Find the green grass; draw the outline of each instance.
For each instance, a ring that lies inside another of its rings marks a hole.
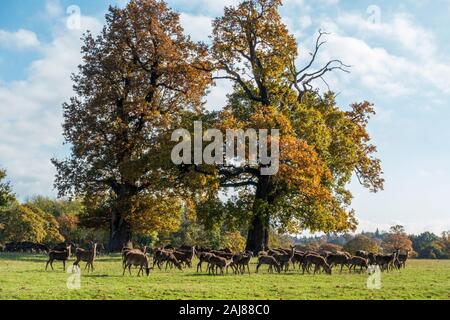
[[[46,257],[33,255],[0,254],[0,299],[84,299],[194,299],[198,300],[221,299],[243,299],[247,300],[260,299],[392,299],[450,299],[450,261],[410,260],[405,270],[382,274],[382,288],[378,290],[369,290],[366,285],[367,274],[335,273],[331,276],[323,275],[301,275],[297,269],[284,274],[267,274],[267,267],[260,269],[260,274],[242,275],[209,276],[205,274],[197,274],[193,268],[182,271],[152,271],[149,278],[137,278],[135,270],[133,276],[122,276],[121,262],[120,257],[102,257],[96,261],[96,271],[92,274],[81,273],[81,288],[77,290],[69,290],[66,284],[69,274],[63,272],[61,263],[54,262],[55,271],[44,271]],[[253,261],[252,269],[256,268]]]

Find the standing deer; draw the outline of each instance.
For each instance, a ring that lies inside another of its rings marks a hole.
[[[92,271],[93,273],[94,269],[94,265],[93,264],[97,254],[97,243],[94,243],[92,249],[90,250],[86,250],[81,248],[77,248],[76,250],[75,257],[76,255],[76,260],[73,264],[73,266],[79,266],[79,262],[81,261],[86,262],[86,265],[85,270],[88,269],[88,272]]]
[[[60,251],[52,250],[49,251],[49,258],[46,264],[45,270],[47,270],[49,263],[51,267],[53,271],[54,270],[53,265],[54,260],[58,261],[62,261],[63,263],[63,269],[65,272],[66,268],[66,262],[69,258],[71,254],[71,245],[68,245],[65,249],[64,251]]]
[[[128,269],[131,276],[131,266],[135,266],[140,267],[139,271],[138,272],[138,277],[140,277],[141,273],[144,274],[144,270],[145,268],[146,275],[149,276],[150,272],[149,261],[147,255],[139,252],[133,251],[129,251],[126,255],[125,263],[123,271],[123,275],[125,275],[125,272],[128,267]]]
[[[268,271],[272,273],[273,271],[273,266],[277,272],[280,273],[281,269],[280,265],[275,258],[271,256],[267,256],[261,255],[258,259],[258,263],[256,269],[256,273],[258,273],[260,265],[266,264],[270,266],[269,267]]]

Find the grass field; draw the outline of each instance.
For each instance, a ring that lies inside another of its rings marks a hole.
[[[0,254],[0,299],[56,299],[60,300],[71,299],[192,299],[200,300],[221,299],[243,299],[247,300],[260,299],[264,300],[269,299],[396,299],[450,299],[450,261],[409,260],[405,270],[382,274],[382,287],[379,291],[366,289],[367,274],[335,273],[331,276],[323,275],[301,275],[297,269],[284,274],[267,274],[267,267],[261,268],[259,274],[254,273],[255,265],[253,261],[251,275],[241,275],[209,276],[205,274],[197,274],[193,268],[182,271],[152,271],[149,278],[137,278],[135,270],[133,276],[122,276],[121,262],[120,257],[102,257],[96,261],[96,271],[92,274],[81,273],[81,289],[71,290],[67,288],[67,280],[71,275],[63,272],[61,263],[54,262],[55,271],[44,272],[46,256]]]

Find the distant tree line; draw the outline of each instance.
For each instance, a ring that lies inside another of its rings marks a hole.
[[[443,232],[440,236],[427,231],[417,235],[413,234],[406,234],[403,226],[398,225],[390,228],[389,232],[376,230],[375,232],[362,232],[356,235],[347,233],[339,235],[333,234],[328,234],[320,236],[298,237],[293,237],[292,240],[298,245],[317,250],[337,251],[341,249],[353,253],[357,250],[363,250],[371,252],[392,252],[398,249],[405,251],[409,251],[411,257],[422,259],[450,259],[450,231]]]

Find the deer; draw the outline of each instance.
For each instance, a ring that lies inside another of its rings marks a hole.
[[[377,255],[376,257],[376,261],[377,265],[379,265],[382,271],[388,271],[393,268],[394,264],[394,263],[397,258],[396,252],[395,252],[390,255]]]
[[[370,265],[377,265],[377,258],[378,254],[371,252],[368,255],[368,260]]]
[[[49,269],[48,268],[49,263],[53,271],[54,270],[53,266],[53,262],[56,260],[58,261],[62,261],[63,265],[63,269],[65,272],[66,268],[66,262],[69,258],[71,255],[71,245],[67,245],[64,251],[60,251],[52,250],[49,251],[49,258],[46,264],[45,270]]]
[[[365,267],[366,271],[368,268],[368,259],[359,256],[355,256],[348,260],[350,261],[348,262],[350,266],[349,269],[351,273],[352,267],[355,272],[358,265],[360,268],[359,272],[362,273],[362,272]]]
[[[298,263],[300,267],[303,263],[305,255],[305,253],[300,251],[296,251],[295,250],[294,255],[291,260],[291,261],[293,265],[294,270],[295,268],[296,263]]]
[[[195,246],[194,246],[188,251],[174,251],[173,253],[176,258],[182,263],[186,264],[187,267],[192,268],[192,260],[195,254]]]
[[[406,266],[406,262],[408,258],[410,250],[406,250],[406,252],[405,254],[401,254],[399,249],[397,253],[397,257],[399,264],[398,269],[405,268]]]
[[[343,268],[345,265],[349,266],[349,258],[347,255],[341,254],[331,254],[326,258],[326,262],[329,264],[330,268],[332,268],[336,265],[341,265],[340,273],[342,273]]]
[[[321,271],[321,267],[327,274],[331,275],[332,271],[330,267],[326,261],[325,258],[319,255],[312,254],[308,254],[307,256],[306,254],[305,260],[303,264],[303,270],[308,269],[310,265],[315,265],[314,272],[314,274]]]
[[[227,268],[228,271],[228,266],[230,265],[232,261],[230,261],[225,258],[214,255],[209,259],[209,268],[208,273],[211,274],[217,274],[217,270],[220,269],[221,276],[222,275],[224,275],[224,268]]]
[[[286,272],[288,271],[290,262],[294,256],[295,252],[295,247],[293,246],[291,246],[291,250],[286,253],[280,254],[274,254],[273,256],[277,261],[280,265],[282,269]]]
[[[250,276],[250,270],[249,265],[250,261],[253,256],[253,252],[247,252],[243,253],[240,253],[233,256],[232,262],[230,265],[233,269],[236,275],[239,271],[241,274],[245,274],[246,267]]]
[[[79,262],[81,261],[86,262],[86,265],[85,270],[88,269],[88,274],[91,270],[93,273],[94,269],[94,264],[93,264],[97,254],[97,243],[94,243],[92,249],[90,250],[85,250],[81,248],[77,248],[76,250],[75,257],[76,255],[76,260],[73,264],[73,266],[79,266]]]
[[[133,251],[131,251],[126,254],[125,264],[123,270],[123,277],[125,274],[127,267],[131,276],[131,266],[141,267],[140,268],[138,272],[138,277],[140,277],[141,273],[144,274],[144,269],[147,276],[149,276],[150,272],[149,262],[148,259],[147,255],[139,252]]]
[[[355,254],[355,256],[365,258],[363,259],[367,259],[369,255],[370,254],[366,251],[361,250],[357,250]]]
[[[180,270],[182,270],[182,266],[181,264],[175,256],[172,251],[160,250],[159,250],[155,253],[153,262],[153,266],[156,264],[161,271],[162,267],[162,263],[166,262],[166,270],[168,269],[169,263],[173,265],[174,265]]]
[[[276,259],[272,256],[265,256],[263,255],[258,257],[258,263],[256,269],[256,273],[258,273],[260,265],[266,264],[269,265],[269,270],[268,268],[269,273],[272,273],[273,271],[273,267],[275,267],[275,269],[279,274],[281,270],[281,269],[280,265]]]
[[[199,268],[201,273],[202,271],[202,265],[205,261],[208,264],[207,271],[209,270],[209,262],[210,258],[215,254],[213,254],[209,252],[197,252],[197,256],[199,260],[198,264],[197,265],[197,272],[199,272]]]
[[[123,266],[125,266],[126,259],[126,255],[130,252],[141,253],[145,255],[146,254],[148,249],[145,245],[143,250],[137,249],[139,248],[134,249],[129,247],[123,247],[122,252],[122,256]]]

